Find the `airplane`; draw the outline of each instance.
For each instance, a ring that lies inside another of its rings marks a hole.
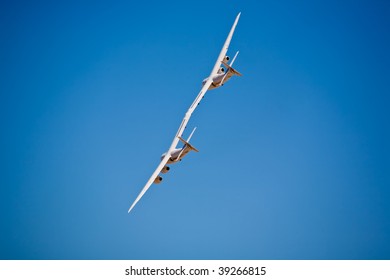
[[[189,143],[192,136],[196,129],[196,126],[193,130],[187,140],[183,140],[182,135],[194,111],[207,91],[213,89],[223,86],[232,76],[243,76],[239,72],[232,67],[233,64],[239,52],[236,53],[229,65],[228,63],[230,59],[226,54],[241,13],[239,13],[236,18],[232,27],[222,48],[215,64],[209,76],[202,81],[202,87],[199,93],[191,105],[186,113],[172,142],[168,151],[162,154],[160,163],[128,210],[128,214],[143,196],[153,183],[158,184],[162,182],[162,178],[159,174],[161,173],[166,174],[170,169],[169,164],[173,164],[179,162],[191,151],[199,152],[198,150]],[[180,140],[184,145],[180,148],[176,148]]]

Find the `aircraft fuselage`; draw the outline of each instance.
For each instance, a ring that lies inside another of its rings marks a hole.
[[[235,74],[228,70],[224,73],[219,73],[213,76],[212,78],[213,82],[211,84],[209,88],[209,90],[217,88],[223,85]],[[204,85],[207,81],[208,78],[207,78],[202,81],[202,85]]]
[[[175,163],[179,161],[185,156],[188,154],[191,149],[188,147],[184,147],[182,148],[177,148],[172,151],[171,156],[168,161],[167,164],[171,164]],[[166,153],[165,153],[161,155],[161,160],[165,157]],[[180,158],[178,161],[178,157],[180,156]]]

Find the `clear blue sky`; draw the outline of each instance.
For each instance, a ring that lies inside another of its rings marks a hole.
[[[9,1],[0,3],[0,129],[0,259],[390,259],[390,130],[389,126],[390,60],[390,6],[387,1],[322,1],[124,1],[57,1],[53,2]],[[152,187],[129,216],[127,210],[158,164],[160,155],[167,150],[184,114],[200,89],[202,79],[209,74],[236,15],[241,11],[242,15],[230,47],[230,54],[240,50],[235,66],[245,76],[231,79],[223,88],[208,92],[193,116],[186,133],[194,126],[199,127],[191,141],[201,152],[189,155],[166,175],[163,183]]]

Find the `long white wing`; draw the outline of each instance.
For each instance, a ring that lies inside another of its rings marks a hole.
[[[176,147],[187,125],[190,119],[192,114],[202,99],[209,88],[212,82],[212,77],[217,73],[220,66],[226,54],[231,40],[236,26],[238,22],[241,13],[239,13],[236,18],[234,23],[222,48],[217,60],[212,71],[211,72],[209,77],[199,93],[190,107],[186,113],[168,151],[140,193],[127,212],[130,212],[150,187],[153,183],[155,179],[169,160],[171,153]]]
[[[220,67],[221,64],[228,50],[228,48],[237,24],[241,14],[241,11],[237,16],[233,25],[223,46],[216,62],[212,71],[210,75],[211,76],[215,75]]]
[[[236,18],[234,23],[222,48],[217,60],[209,76],[207,81],[203,86],[201,90],[196,98],[188,110],[176,135],[177,137],[181,136],[193,112],[196,108],[202,99],[209,88],[212,82],[212,78],[218,71],[227,52],[231,40],[237,24],[241,13],[239,13]]]
[[[128,212],[129,213],[150,187],[153,183],[156,178],[161,171],[162,169],[168,161],[171,155],[169,154],[171,153],[167,153],[160,163],[157,168],[152,175],[138,196],[129,209]]]

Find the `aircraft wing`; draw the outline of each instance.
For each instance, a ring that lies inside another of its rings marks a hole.
[[[168,152],[162,160],[155,171],[154,172],[144,187],[141,191],[138,196],[129,209],[128,212],[129,213],[150,187],[165,165],[168,161],[170,157],[171,156],[169,152]]]
[[[181,126],[180,126],[176,136],[179,137],[181,136],[184,130],[186,125],[188,122],[191,115],[196,108],[211,85],[213,76],[216,75],[228,50],[232,37],[239,19],[241,14],[241,11],[237,16],[233,25],[223,46],[221,50],[217,60],[206,82],[203,86],[201,90],[196,98],[188,110],[184,118]]]
[[[181,137],[192,114],[196,108],[199,104],[205,94],[210,86],[212,82],[212,80],[213,79],[209,78],[208,79],[200,91],[190,107],[186,113],[178,130],[176,135],[177,141],[175,145],[175,147],[179,140],[178,136],[179,137]]]
[[[237,16],[233,25],[223,46],[217,60],[215,65],[210,75],[211,76],[215,75],[218,71],[223,60],[226,55],[231,40],[237,24],[241,14],[241,11]]]

